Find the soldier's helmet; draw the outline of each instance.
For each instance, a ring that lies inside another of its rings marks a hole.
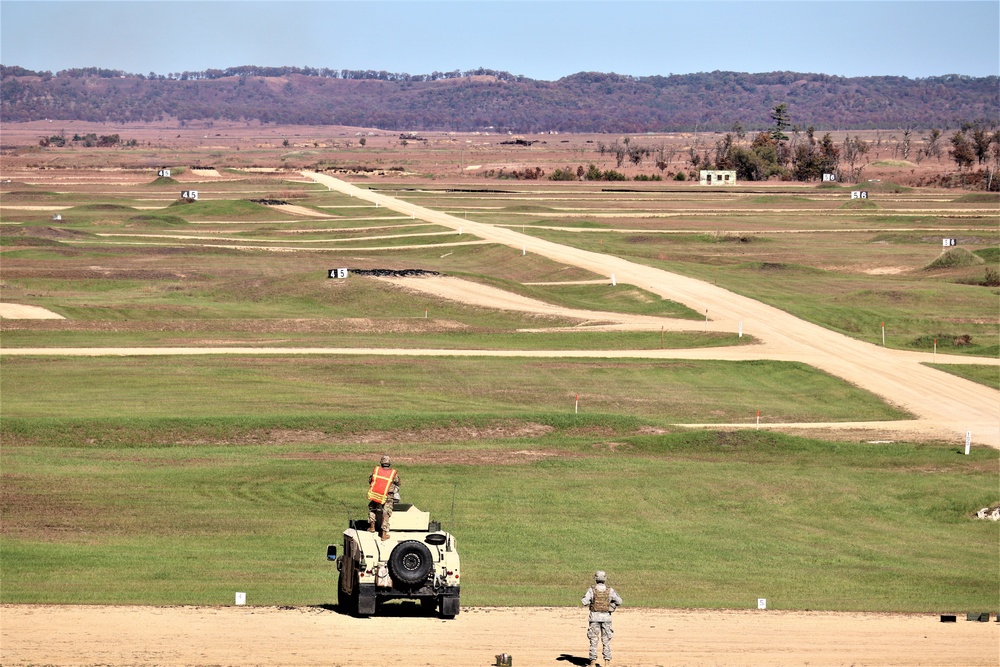
[[[606,571],[597,571],[594,576],[597,583],[605,583],[607,579]]]
[[[391,463],[390,457],[386,455],[383,455],[380,460],[380,465],[381,467],[386,468],[390,467]]]

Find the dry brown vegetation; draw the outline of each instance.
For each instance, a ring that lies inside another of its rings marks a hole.
[[[504,181],[497,175],[540,169],[542,176],[533,182],[544,182],[557,169],[596,166],[621,172],[628,177],[657,174],[669,181],[677,172],[696,173],[688,156],[710,154],[724,133],[651,133],[629,137],[632,144],[650,149],[639,166],[626,161],[619,165],[610,149],[601,154],[601,144],[607,148],[627,135],[577,134],[515,135],[525,142],[511,142],[514,135],[481,133],[421,132],[417,138],[403,139],[399,132],[337,126],[274,126],[255,123],[191,122],[180,128],[175,122],[110,126],[79,121],[37,121],[5,124],[3,142],[4,177],[17,181],[18,168],[56,170],[50,177],[53,184],[63,181],[114,180],[109,174],[69,173],[74,167],[87,170],[120,169],[118,183],[149,183],[149,170],[168,166],[184,167],[257,169],[256,185],[281,176],[273,170],[314,168],[329,169],[333,174],[381,182],[415,184],[425,180],[474,187],[503,189]],[[940,185],[958,171],[944,147],[940,155],[916,161],[914,157],[926,133],[915,133],[908,161],[899,159],[902,132],[890,129],[830,133],[838,145],[848,136],[861,138],[871,147],[861,161],[863,179],[887,180],[902,185]],[[136,147],[90,148],[75,146],[40,148],[39,139],[62,132],[66,135],[113,132],[137,141]],[[180,184],[229,180],[229,175],[189,169],[171,176]],[[295,195],[275,189],[275,198],[291,198]],[[656,167],[662,147],[663,169]]]

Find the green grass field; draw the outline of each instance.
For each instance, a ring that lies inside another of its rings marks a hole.
[[[390,415],[396,412],[462,415],[484,412],[511,415],[538,410],[561,412],[573,409],[576,395],[583,413],[641,417],[664,423],[750,422],[759,409],[765,422],[889,420],[909,417],[874,396],[803,364],[782,362],[658,361],[621,359],[526,359],[441,357],[303,356],[209,356],[187,357],[6,357],[0,379],[5,418],[150,416],[307,415],[316,413]]]
[[[580,576],[599,567],[607,569],[635,607],[750,607],[757,597],[768,597],[770,608],[928,612],[986,608],[995,603],[997,524],[972,520],[969,513],[996,500],[996,452],[980,451],[961,457],[953,446],[834,444],[759,432],[645,434],[642,420],[536,414],[518,418],[405,416],[368,420],[355,414],[341,420],[335,415],[296,419],[4,420],[4,477],[3,602],[189,604],[228,604],[234,590],[247,591],[252,604],[330,604],[335,600],[335,568],[324,560],[325,544],[339,542],[348,516],[363,517],[365,484],[372,460],[385,450],[396,457],[403,479],[403,497],[440,518],[457,536],[463,563],[464,605],[573,605]]]
[[[19,185],[3,195],[5,204],[69,206],[58,223],[48,211],[5,209],[0,234],[3,300],[52,308],[68,320],[2,321],[2,346],[272,346],[277,354],[260,356],[98,357],[3,356],[0,371],[0,560],[4,569],[0,602],[188,604],[230,604],[234,590],[247,591],[252,604],[334,603],[336,570],[324,557],[326,544],[339,542],[348,516],[363,516],[366,474],[383,451],[395,456],[404,478],[403,499],[431,512],[457,534],[463,562],[464,605],[575,605],[580,578],[604,567],[628,596],[629,606],[742,608],[765,596],[771,608],[927,612],[990,609],[1000,596],[997,574],[1000,525],[972,519],[975,510],[998,503],[998,452],[933,443],[825,442],[767,432],[768,423],[907,419],[909,415],[866,392],[801,363],[591,359],[338,356],[284,356],[279,349],[289,346],[525,350],[635,350],[752,344],[753,338],[702,333],[521,331],[570,327],[577,321],[465,305],[404,290],[373,279],[326,280],[328,268],[421,268],[473,280],[571,308],[700,319],[697,312],[633,286],[528,284],[598,279],[587,271],[494,245],[418,248],[455,237],[404,237],[408,233],[440,230],[311,184],[227,171],[232,180],[205,183],[199,203],[171,205],[178,183],[59,188]],[[942,369],[1000,389],[995,366],[975,365],[975,356],[998,355],[997,288],[977,283],[1000,259],[995,198],[954,197],[887,184],[872,188],[874,209],[841,209],[847,190],[789,185],[747,195],[668,185],[618,187],[501,183],[501,193],[371,182],[391,196],[704,279],[857,338],[877,342],[884,321],[890,347],[970,354],[970,365]],[[298,248],[289,252],[195,247],[196,241],[142,234],[184,234]],[[943,235],[956,236],[975,259],[959,266],[934,267]],[[672,423],[752,423],[759,409],[763,431],[683,430]],[[283,199],[330,217],[309,219],[248,201],[255,198]],[[329,239],[345,251],[314,251],[304,241]]]

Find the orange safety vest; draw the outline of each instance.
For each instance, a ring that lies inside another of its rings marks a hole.
[[[384,505],[391,490],[392,484],[398,473],[393,469],[387,469],[376,466],[373,471],[371,485],[368,494],[368,499],[379,503]]]

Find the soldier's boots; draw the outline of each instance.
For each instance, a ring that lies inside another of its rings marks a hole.
[[[381,539],[382,541],[386,541],[390,538],[390,534],[388,530],[383,530],[381,535]]]
[[[372,533],[376,532],[376,529],[374,523],[369,523],[369,527],[368,525],[367,531]]]

